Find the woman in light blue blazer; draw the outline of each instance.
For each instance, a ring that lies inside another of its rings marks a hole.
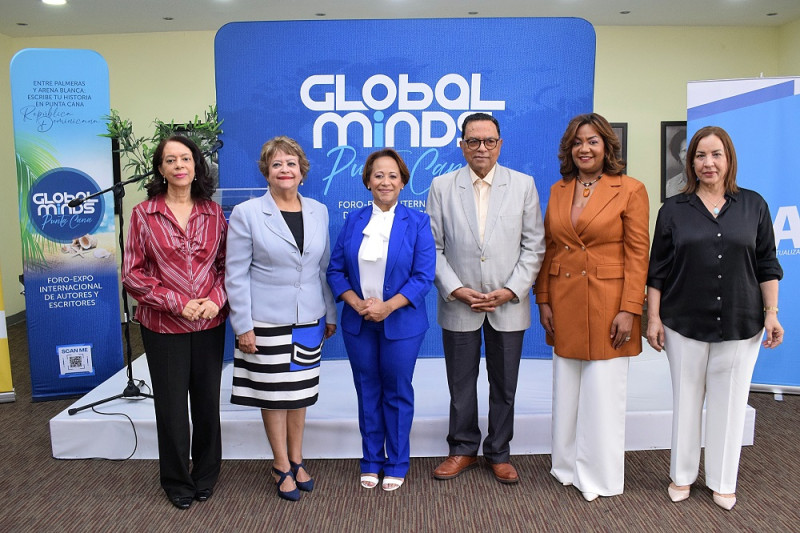
[[[330,252],[327,208],[323,204],[299,194],[298,187],[307,175],[309,163],[301,147],[289,137],[275,137],[263,145],[258,167],[268,181],[268,192],[262,197],[249,200],[236,206],[231,214],[227,241],[226,288],[231,309],[230,320],[237,337],[231,403],[261,408],[262,418],[274,458],[273,473],[280,497],[294,501],[300,498],[300,491],[313,490],[313,482],[302,461],[302,444],[306,407],[315,403],[318,396],[320,354],[323,340],[334,334],[336,327],[336,307],[325,277]]]
[[[388,491],[396,490],[402,485],[409,467],[410,446],[409,439],[414,410],[413,373],[420,347],[429,324],[424,297],[432,286],[435,270],[435,248],[428,215],[408,208],[397,202],[399,193],[409,180],[410,174],[400,155],[392,149],[384,149],[370,155],[364,165],[363,182],[373,195],[373,205],[350,213],[332,251],[327,278],[334,295],[344,302],[341,321],[345,346],[350,360],[358,399],[360,433],[362,437],[361,486],[370,489],[378,485],[380,472],[384,474],[382,489]]]

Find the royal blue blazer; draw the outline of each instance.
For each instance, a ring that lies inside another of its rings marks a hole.
[[[410,209],[399,203],[395,209],[395,215],[389,241],[382,300],[388,300],[399,293],[407,298],[410,304],[394,311],[384,321],[384,333],[388,339],[400,339],[412,337],[425,332],[429,326],[425,297],[431,288],[435,273],[435,246],[431,229],[429,216],[425,213]],[[370,205],[357,211],[350,213],[332,251],[327,272],[327,281],[337,301],[341,300],[341,295],[348,290],[353,290],[363,299],[358,262],[358,254],[363,238],[363,231],[371,218],[372,206]],[[345,304],[341,316],[341,328],[354,336],[359,334],[364,319],[353,308]]]

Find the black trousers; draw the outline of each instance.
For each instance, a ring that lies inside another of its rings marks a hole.
[[[161,485],[169,497],[194,497],[196,490],[213,488],[219,476],[222,454],[219,406],[220,402],[220,386],[224,347],[225,323],[208,330],[182,334],[163,334],[154,332],[142,326],[142,337],[152,382],[157,428]],[[193,465],[190,471],[190,450]]]
[[[480,446],[481,434],[478,424],[477,380],[479,373],[482,332],[485,346],[485,355],[489,386],[488,432],[483,442],[483,455],[490,464],[508,462],[510,457],[510,442],[513,437],[514,415],[514,406],[524,331],[503,332],[495,330],[486,319],[482,328],[475,331],[461,332],[442,329],[442,334],[448,384],[451,397],[448,442],[450,455],[476,456]]]

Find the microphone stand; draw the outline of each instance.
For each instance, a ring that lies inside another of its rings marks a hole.
[[[154,397],[141,391],[140,387],[134,382],[132,364],[132,352],[129,328],[130,318],[127,295],[127,291],[122,288],[122,297],[124,317],[123,328],[126,350],[126,359],[128,382],[122,393],[82,406],[68,409],[68,415],[74,415],[83,410],[121,398],[132,398],[141,399]],[[100,196],[110,191],[114,191],[115,208],[118,216],[120,261],[124,265],[124,236],[123,232],[124,220],[122,206],[122,200],[125,194],[125,186],[142,180],[154,174],[154,169],[146,173],[115,184],[113,186],[89,195],[83,198],[76,198],[68,203],[70,208],[77,207],[89,199]],[[217,140],[210,150],[201,153],[205,157],[212,155],[222,147],[222,140]]]
[[[128,382],[122,393],[82,406],[68,409],[68,415],[74,415],[83,410],[121,398],[152,398],[151,394],[143,393],[138,385],[134,382],[132,364],[132,351],[129,328],[130,319],[127,293],[123,287],[122,292],[123,311],[124,315],[123,330],[126,349],[126,359]],[[126,185],[140,181],[153,174],[152,169],[150,172],[119,182],[108,188],[89,195],[84,198],[76,198],[67,205],[72,208],[77,207],[87,200],[104,194],[110,191],[114,191],[114,205],[118,215],[120,260],[124,265],[124,236],[123,231],[124,219],[122,207]]]

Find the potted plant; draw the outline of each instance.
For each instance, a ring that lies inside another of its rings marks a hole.
[[[133,133],[133,125],[129,119],[123,119],[116,110],[112,109],[107,118],[107,133],[102,135],[116,140],[118,146],[114,151],[125,156],[126,162],[122,168],[137,176],[147,174],[152,168],[152,158],[154,150],[162,140],[174,134],[181,134],[193,140],[203,152],[210,151],[222,133],[221,126],[222,122],[218,119],[216,106],[212,105],[207,110],[202,119],[195,114],[194,120],[187,123],[177,124],[172,119],[169,123],[155,119],[155,131],[151,137],[136,137]],[[207,158],[214,182],[218,184],[218,168],[216,160],[216,153]],[[144,181],[141,181],[140,188],[144,186]]]

